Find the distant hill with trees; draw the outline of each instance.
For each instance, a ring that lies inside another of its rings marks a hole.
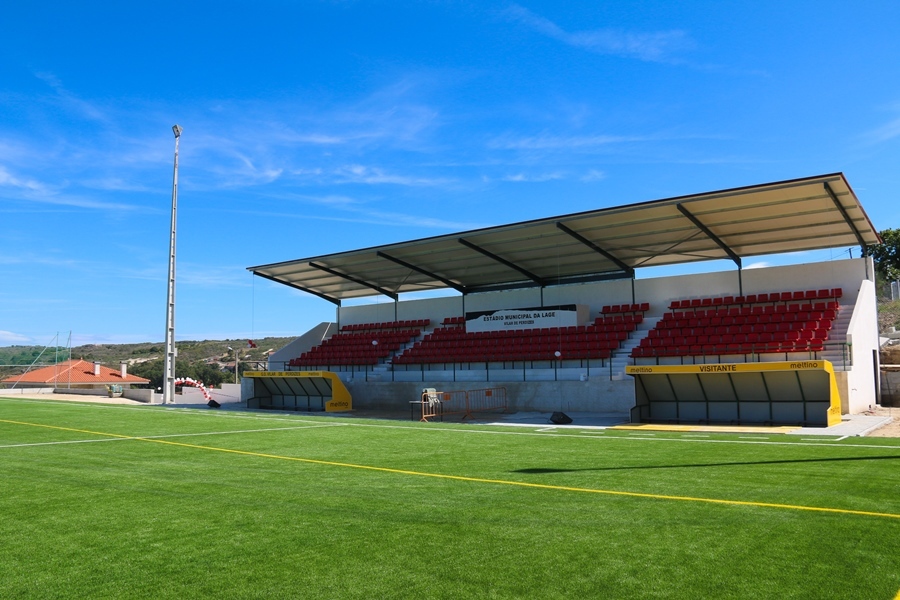
[[[151,380],[150,387],[161,388],[163,379],[165,343],[148,343],[132,344],[94,344],[71,347],[16,346],[0,347],[0,379],[22,373],[31,366],[44,366],[66,361],[70,358],[98,361],[105,366],[117,369],[122,361],[128,362],[128,372]],[[265,362],[269,353],[281,348],[294,339],[293,337],[270,337],[253,340],[256,347],[250,347],[247,339],[188,341],[177,341],[176,377],[190,377],[201,381],[211,388],[223,383],[234,381],[234,351],[227,348],[237,349],[240,357],[239,374],[245,370],[254,370],[259,362]]]

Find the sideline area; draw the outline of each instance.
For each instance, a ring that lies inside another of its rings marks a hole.
[[[892,422],[893,417],[861,414],[843,416],[841,423],[830,427],[754,426],[741,426],[666,424],[629,424],[627,415],[591,412],[565,412],[572,420],[571,424],[555,424],[551,422],[552,412],[518,412],[513,413],[481,413],[473,420],[448,419],[444,422],[462,422],[471,424],[531,427],[550,427],[564,429],[608,429],[644,432],[737,433],[848,437],[864,436]],[[0,398],[68,401],[153,407],[161,407],[123,398],[114,398],[68,394],[18,394],[5,396],[0,389]],[[346,412],[326,412],[296,413],[337,418],[364,419],[411,420],[409,411],[363,409]],[[227,403],[217,410],[257,412],[271,413],[276,411],[249,409],[242,403]],[[203,409],[207,407],[196,403],[178,403],[164,406],[168,409],[178,408]]]

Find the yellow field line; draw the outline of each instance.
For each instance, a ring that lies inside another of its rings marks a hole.
[[[38,427],[154,443],[254,457],[299,462],[309,464],[359,469],[380,472],[458,481],[514,486],[527,488],[608,495],[650,499],[705,503],[766,508],[900,519],[900,514],[822,507],[696,497],[646,493],[565,486],[454,475],[441,474],[322,460],[278,455],[192,444],[145,437],[138,437],[57,426],[0,419],[4,423]],[[899,591],[894,600],[900,600]]]

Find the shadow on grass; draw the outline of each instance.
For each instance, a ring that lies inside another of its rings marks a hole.
[[[572,469],[568,468],[558,468],[540,467],[519,469],[511,471],[511,473],[532,474],[544,474],[589,471],[639,470],[644,469],[668,469],[718,467],[762,465],[795,464],[826,462],[864,461],[879,460],[900,460],[900,455],[892,456],[845,457],[827,458],[756,461],[724,462],[697,464],[640,465],[632,466],[598,467]]]

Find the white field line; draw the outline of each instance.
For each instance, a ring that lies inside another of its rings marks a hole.
[[[199,416],[213,418],[221,418],[284,422],[288,421],[294,423],[298,422],[319,423],[321,421],[304,421],[305,416],[297,416],[290,414],[279,416],[261,416],[250,414],[243,414],[216,410],[208,408],[166,407],[159,405],[139,405],[95,404],[87,402],[67,402],[58,400],[51,403],[43,399],[2,397],[2,390],[0,392],[3,402],[7,401],[33,404],[56,408],[60,406],[72,407],[77,409],[102,410],[119,410],[142,411],[165,409],[165,414]]]
[[[68,444],[125,441],[161,439],[202,436],[254,433],[321,428],[338,427],[346,425],[341,423],[327,424],[307,425],[296,427],[274,428],[211,432],[204,432],[160,435],[152,436],[136,436],[113,438],[91,439],[15,444],[0,445],[0,449],[39,446],[46,446]]]
[[[631,441],[749,445],[798,446],[881,449],[886,450],[900,450],[900,445],[845,444],[832,442],[809,443],[802,441],[772,441],[765,438],[740,436],[736,439],[708,439],[661,437],[646,437],[654,434],[611,436],[593,436],[585,434],[573,434],[534,431],[498,431],[476,429],[482,425],[472,426],[468,429],[419,427],[415,421],[408,425],[388,425],[372,423],[350,422],[343,423],[348,426],[387,429],[400,429],[421,432],[471,433],[494,435],[502,435],[566,437],[610,441],[620,440]],[[227,418],[257,420],[272,420],[281,422],[321,424],[321,421],[304,421],[305,417],[295,418],[292,414],[283,417],[269,416],[264,417],[224,412],[212,412],[208,409],[176,409],[167,414],[180,414]],[[151,407],[139,407],[116,405],[92,405],[73,403],[72,406],[100,409],[147,410]],[[28,402],[24,399],[13,399],[15,401]],[[535,426],[543,429],[547,426]],[[39,399],[31,402],[40,403]]]

